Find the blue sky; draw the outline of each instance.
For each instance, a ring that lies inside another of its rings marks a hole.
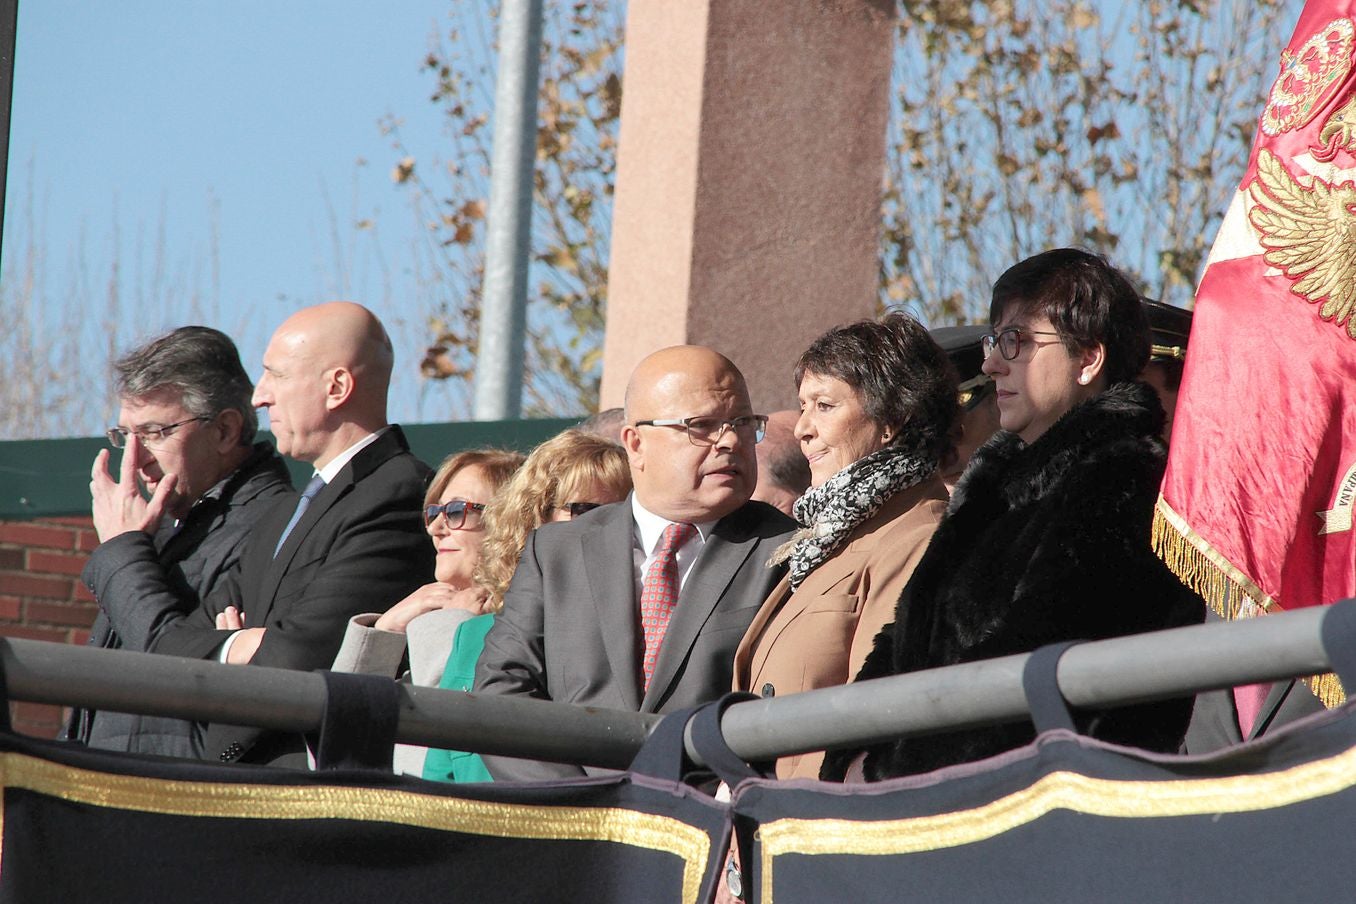
[[[340,295],[367,303],[383,317],[396,340],[399,375],[393,397],[394,419],[431,422],[466,415],[465,403],[440,388],[423,388],[416,371],[431,295],[414,253],[420,230],[405,195],[390,179],[398,155],[377,125],[388,114],[402,118],[401,135],[425,166],[442,144],[438,109],[428,100],[433,80],[418,70],[436,31],[448,31],[448,0],[326,0],[232,0],[122,0],[116,3],[28,0],[20,4],[1,281],[19,279],[17,256],[33,240],[42,253],[47,291],[41,305],[49,331],[88,331],[90,342],[121,347],[183,322],[206,322],[234,335],[253,374],[272,328],[297,307]],[[69,432],[91,434],[114,409],[105,397]],[[106,303],[115,263],[119,288],[116,308]],[[363,219],[375,228],[354,228]]]

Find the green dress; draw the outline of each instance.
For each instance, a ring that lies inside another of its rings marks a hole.
[[[467,619],[457,627],[452,647],[439,688],[468,691],[472,688],[476,663],[482,650],[485,638],[493,622],[493,614],[484,614]],[[427,753],[422,777],[427,780],[449,782],[490,782],[492,778],[479,755],[467,752],[430,748]]]

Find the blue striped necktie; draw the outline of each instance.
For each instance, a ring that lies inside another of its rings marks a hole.
[[[278,554],[282,546],[301,518],[312,500],[326,484],[321,475],[315,474],[304,489],[293,514],[281,535],[275,548],[274,557]]]

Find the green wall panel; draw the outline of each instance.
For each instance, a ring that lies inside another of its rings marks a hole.
[[[108,447],[104,439],[75,439],[0,441],[0,518],[9,520],[64,515],[88,515],[90,510],[89,486],[92,463],[99,449]],[[404,425],[413,452],[432,467],[452,452],[487,446],[510,448],[526,452],[542,441],[577,423],[577,418]],[[310,466],[289,461],[295,485],[301,486],[310,477]],[[116,453],[112,467],[118,467]],[[265,431],[261,436],[272,439]]]

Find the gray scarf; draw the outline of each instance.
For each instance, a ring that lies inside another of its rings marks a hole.
[[[788,561],[790,585],[797,589],[807,575],[830,557],[858,525],[874,514],[885,502],[896,494],[921,482],[935,472],[938,464],[935,457],[925,453],[922,442],[912,446],[895,444],[872,453],[848,465],[819,486],[809,489],[794,505],[794,515],[802,525],[769,559],[768,568]]]

